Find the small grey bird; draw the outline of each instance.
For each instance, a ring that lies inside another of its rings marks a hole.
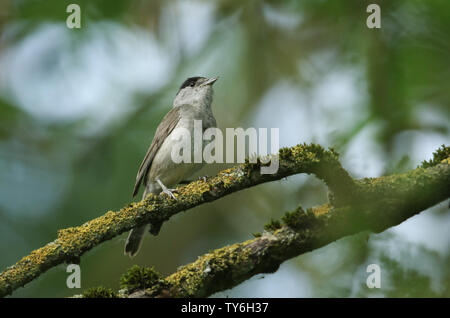
[[[139,168],[133,192],[133,197],[138,193],[141,183],[145,186],[143,195],[143,199],[150,193],[158,194],[162,192],[175,199],[172,187],[201,169],[204,163],[182,163],[178,164],[173,161],[171,155],[172,148],[177,144],[174,143],[182,141],[170,137],[175,128],[185,128],[191,133],[192,143],[191,155],[194,156],[194,145],[193,141],[194,133],[194,120],[202,120],[202,127],[203,131],[211,127],[216,127],[216,122],[211,109],[213,94],[212,86],[218,78],[190,77],[181,85],[173,103],[173,107],[165,116],[157,129],[151,144]],[[140,247],[142,239],[145,233],[146,225],[132,229],[130,232],[125,245],[124,254],[132,257],[136,255]],[[159,226],[150,228],[150,233],[156,235],[159,231]]]

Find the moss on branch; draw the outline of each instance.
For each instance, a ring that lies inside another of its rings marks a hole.
[[[111,289],[100,286],[101,287],[96,287],[87,289],[81,296],[83,298],[114,298],[118,297],[118,294]]]
[[[50,268],[65,262],[69,263],[78,262],[82,254],[96,246],[137,226],[149,223],[159,226],[177,213],[220,198],[228,194],[266,182],[277,180],[298,173],[314,174],[325,182],[333,194],[329,204],[302,213],[300,209],[284,217],[284,224],[270,229],[255,239],[223,248],[202,257],[196,262],[186,266],[163,281],[153,285],[158,287],[145,289],[145,293],[155,295],[164,291],[169,295],[184,296],[208,295],[216,289],[221,290],[228,288],[257,273],[274,271],[284,260],[348,234],[363,229],[381,230],[387,226],[396,224],[411,215],[448,197],[450,189],[450,164],[448,158],[433,161],[426,167],[421,167],[406,174],[371,179],[353,180],[339,163],[337,153],[314,144],[308,145],[303,144],[279,150],[279,171],[274,174],[260,174],[261,162],[242,164],[221,172],[216,176],[207,180],[199,180],[178,188],[177,200],[151,194],[143,201],[131,204],[116,212],[111,211],[80,226],[59,231],[56,240],[33,252],[0,274],[0,296],[5,296],[39,276]],[[381,207],[389,212],[379,212]],[[326,226],[332,222],[334,227]],[[350,218],[352,226],[348,226]]]
[[[284,148],[280,150],[279,160],[280,166],[277,174],[260,174],[261,163],[245,163],[223,171],[216,176],[205,181],[199,180],[178,188],[177,201],[164,196],[158,196],[151,194],[144,200],[127,206],[116,212],[111,211],[80,226],[60,230],[56,240],[37,250],[22,259],[14,265],[4,270],[0,275],[0,297],[8,294],[36,278],[50,268],[62,263],[77,263],[82,254],[105,241],[113,238],[139,225],[149,223],[159,226],[173,215],[204,203],[218,199],[228,194],[269,181],[277,180],[290,175],[300,173],[317,173],[319,177],[329,180],[327,176],[323,175],[322,170],[334,170],[344,171],[340,166],[334,151],[324,149],[320,146],[312,144],[313,145],[299,145],[289,148]]]
[[[450,147],[445,147],[447,146],[443,145],[441,147],[436,150],[433,154],[433,158],[431,160],[427,161],[423,161],[421,166],[422,168],[426,168],[431,167],[443,162],[443,161],[447,161],[449,164],[448,160],[450,160]]]
[[[143,288],[130,293],[122,294],[122,297],[206,297],[218,292],[231,288],[259,273],[275,272],[283,261],[321,247],[345,236],[368,230],[382,231],[422,211],[423,207],[428,207],[450,196],[450,166],[446,157],[425,169],[421,168],[399,175],[378,178],[358,180],[356,183],[363,197],[355,201],[355,204],[343,207],[336,207],[326,204],[305,210],[300,207],[291,212],[287,212],[280,220],[272,220],[265,227],[265,231],[253,239],[221,248],[199,257],[195,262],[181,267],[174,273],[156,282],[149,288]],[[418,195],[418,192],[424,192],[424,187],[429,188],[425,195]]]
[[[450,196],[450,164],[445,159],[426,169],[420,168],[404,174],[361,181],[366,187],[365,192],[374,196],[371,200],[344,207],[333,207],[328,203],[305,211],[300,206],[294,211],[286,213],[280,221],[272,220],[265,228],[265,232],[253,239],[244,242],[221,248],[200,257],[194,262],[184,266],[163,280],[164,288],[155,286],[137,291],[129,296],[134,297],[193,297],[207,297],[213,294],[233,287],[257,274],[274,272],[286,260],[321,247],[345,236],[368,230],[375,231],[382,231],[401,222]],[[431,189],[424,195],[420,195],[426,185]],[[400,185],[404,190],[393,190]],[[394,198],[396,194],[401,195],[400,199]],[[394,192],[388,195],[389,190]],[[384,200],[381,196],[386,196]]]

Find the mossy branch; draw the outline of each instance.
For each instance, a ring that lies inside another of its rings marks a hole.
[[[286,213],[281,221],[273,220],[266,227],[262,235],[250,240],[221,248],[201,256],[193,263],[183,266],[177,272],[155,282],[148,288],[136,290],[132,289],[121,296],[134,297],[206,297],[235,286],[257,274],[274,272],[286,260],[321,247],[345,236],[368,230],[375,232],[380,232],[405,220],[450,197],[450,148],[444,148],[447,152],[446,156],[431,164],[427,162],[422,165],[428,168],[420,167],[407,173],[384,177],[356,181],[359,195],[351,205],[337,207],[327,204],[304,211],[300,206],[294,211]]]
[[[82,254],[105,241],[109,240],[139,225],[151,223],[153,228],[159,229],[162,224],[175,214],[207,202],[218,199],[226,195],[261,183],[280,179],[293,174],[302,173],[316,173],[330,183],[337,182],[332,180],[340,175],[351,183],[351,179],[339,164],[337,156],[333,151],[328,151],[317,145],[299,145],[294,147],[281,149],[279,159],[279,169],[276,174],[266,175],[260,175],[260,169],[261,163],[245,163],[221,172],[215,177],[205,181],[200,180],[178,188],[177,201],[165,196],[158,196],[151,194],[144,200],[127,206],[116,212],[111,211],[78,227],[72,227],[58,231],[57,239],[41,248],[33,251],[14,265],[9,267],[0,274],[0,297],[7,295],[18,288],[38,277],[47,270],[61,263],[77,263]],[[323,171],[328,170],[338,171],[337,175],[324,176]]]
[[[448,158],[427,168],[418,168],[407,174],[373,179],[353,180],[339,163],[337,154],[332,150],[325,150],[320,146],[312,144],[280,149],[279,155],[279,169],[277,173],[264,175],[260,174],[261,163],[246,163],[220,172],[217,176],[205,181],[199,180],[179,188],[177,200],[151,194],[143,201],[131,204],[116,212],[110,211],[104,215],[77,227],[60,230],[57,239],[23,258],[0,274],[0,296],[5,296],[39,276],[50,268],[65,262],[70,263],[78,262],[82,254],[105,241],[113,238],[139,225],[149,223],[158,228],[173,215],[204,203],[216,200],[228,194],[266,182],[277,180],[298,173],[313,173],[327,184],[331,192],[329,209],[330,213],[319,209],[335,223],[334,231],[321,233],[317,232],[304,244],[311,244],[311,240],[322,238],[322,245],[346,234],[363,229],[379,230],[397,224],[409,216],[450,196],[450,167]],[[228,257],[235,257],[237,251],[243,251],[240,256],[251,251],[250,255],[263,255],[258,262],[249,263],[249,259],[230,263],[233,268],[241,273],[229,282],[217,282],[218,275],[210,275],[217,286],[237,283],[259,272],[268,271],[267,264],[272,264],[274,270],[286,259],[302,252],[299,239],[314,229],[307,228],[296,234],[300,238],[294,238],[291,244],[284,245],[280,250],[268,243],[274,241],[282,233],[293,235],[291,227],[282,226],[277,232],[243,243],[223,249],[224,255],[213,260],[224,260]],[[206,287],[185,287],[183,282],[196,274],[187,269],[168,277],[164,282],[178,290],[175,294],[170,287],[172,295],[187,295],[192,296],[207,295],[211,288],[206,281],[197,285]],[[354,225],[347,225],[350,216]],[[280,236],[279,239],[284,242],[287,236]],[[320,222],[326,221],[327,217],[319,218]],[[341,228],[343,232],[332,233]],[[265,262],[266,258],[276,262]]]

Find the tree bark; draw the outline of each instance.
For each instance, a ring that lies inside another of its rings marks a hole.
[[[148,296],[207,296],[217,291],[229,288],[258,273],[275,271],[283,261],[331,242],[341,237],[365,230],[378,232],[395,225],[450,196],[450,148],[444,147],[436,152],[433,160],[407,173],[377,178],[354,180],[342,167],[334,150],[325,150],[320,145],[311,144],[279,149],[279,168],[277,174],[260,174],[261,162],[245,163],[223,171],[216,176],[205,181],[199,180],[178,188],[177,200],[151,194],[143,201],[131,204],[116,212],[111,211],[80,226],[59,230],[57,239],[23,258],[0,274],[0,297],[10,294],[16,289],[38,277],[50,268],[62,263],[77,263],[82,254],[105,241],[113,238],[137,226],[149,223],[158,228],[173,215],[204,203],[216,200],[231,193],[266,182],[277,180],[298,173],[314,174],[328,185],[330,192],[330,203],[313,209],[306,213],[300,208],[286,216],[283,225],[275,226],[258,238],[223,248],[202,256],[195,262],[182,268],[151,288],[136,293]]]

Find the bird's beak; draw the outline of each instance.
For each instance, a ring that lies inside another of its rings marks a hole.
[[[217,81],[219,77],[217,77],[209,79],[202,84],[204,85],[212,85]]]

